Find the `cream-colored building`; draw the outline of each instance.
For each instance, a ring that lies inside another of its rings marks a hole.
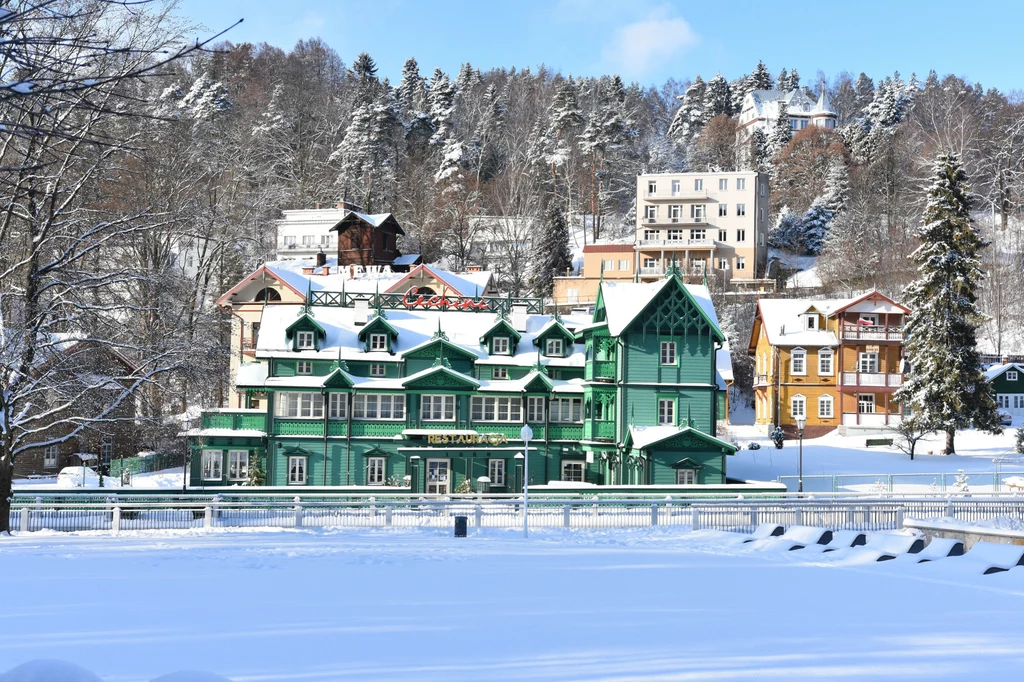
[[[581,272],[577,275],[556,276],[553,280],[553,297],[555,305],[561,308],[571,308],[577,306],[587,306],[595,303],[601,281],[634,281],[636,261],[634,245],[630,243],[622,244],[606,244],[586,245],[583,249],[583,266]]]
[[[764,277],[767,264],[767,241],[770,191],[767,174],[752,171],[643,174],[637,177],[637,224],[634,265],[641,281],[663,277],[673,263],[685,274],[700,274],[717,270],[735,284],[743,280],[757,280]]]

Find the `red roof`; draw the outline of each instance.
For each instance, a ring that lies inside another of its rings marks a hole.
[[[585,245],[583,251],[585,253],[620,253],[633,252],[634,249],[632,244],[604,244],[600,245]]]

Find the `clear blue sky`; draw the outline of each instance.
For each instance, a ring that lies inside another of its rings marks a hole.
[[[1024,2],[1017,0],[985,0],[967,3],[944,0],[856,0],[824,3],[732,0],[721,2],[622,0],[498,0],[432,2],[425,0],[293,0],[289,3],[260,0],[181,0],[179,13],[218,31],[244,16],[245,22],[225,36],[233,42],[265,42],[288,49],[298,40],[318,36],[334,48],[348,65],[357,53],[367,50],[379,64],[380,74],[397,82],[404,59],[415,56],[425,76],[437,66],[454,75],[465,60],[479,68],[547,65],[568,75],[615,73],[644,84],[662,84],[669,76],[681,80],[700,74],[706,79],[720,71],[729,79],[749,71],[762,58],[775,76],[782,67],[796,67],[807,84],[820,68],[830,78],[839,71],[864,72],[876,79],[897,70],[907,78],[914,71],[923,80],[930,67],[942,75],[953,73],[1001,90],[1024,89]]]

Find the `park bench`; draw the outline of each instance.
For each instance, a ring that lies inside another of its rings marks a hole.
[[[762,523],[757,527],[753,533],[743,540],[744,544],[767,538],[780,536],[785,532],[785,528],[781,525],[772,523]]]
[[[866,542],[866,533],[854,530],[840,530],[834,532],[831,540],[828,545],[823,551],[823,553],[832,552],[841,549],[847,549],[852,547],[863,546]]]
[[[956,557],[963,556],[965,551],[963,542],[957,539],[945,538],[932,538],[924,549],[917,553],[898,556],[898,560],[909,561],[915,563],[924,563],[948,557]]]

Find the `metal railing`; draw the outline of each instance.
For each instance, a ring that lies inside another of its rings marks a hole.
[[[946,494],[1015,493],[1024,491],[1006,485],[1003,480],[1013,476],[1024,477],[1024,471],[997,470],[999,471],[921,473],[804,475],[803,480],[804,491],[815,494],[825,493],[880,494],[904,495],[914,493],[925,495]],[[791,491],[796,491],[798,486],[798,476],[780,476],[776,479]]]
[[[47,502],[15,503],[10,520],[15,531],[123,531],[140,530],[242,528],[413,527],[452,528],[456,516],[466,516],[472,528],[516,528],[522,524],[522,498],[510,497],[501,498],[425,499],[372,498],[358,501],[312,498],[250,500],[226,499],[218,496],[208,500],[145,502],[112,498],[102,501],[69,503]],[[1013,497],[980,499],[929,497],[892,499],[864,498],[817,499],[805,496],[796,498],[711,500],[707,499],[530,499],[530,524],[536,527],[591,528],[670,526],[749,532],[762,523],[821,526],[833,529],[888,530],[901,528],[905,515],[917,518],[948,517],[971,522],[1000,517],[1024,518],[1024,498]]]
[[[891,327],[871,325],[843,325],[842,330],[842,338],[845,340],[863,340],[886,341],[903,341],[904,337],[903,327],[889,326]]]
[[[899,387],[902,383],[902,375],[897,373],[846,372],[842,372],[843,385],[852,386],[879,387]]]

